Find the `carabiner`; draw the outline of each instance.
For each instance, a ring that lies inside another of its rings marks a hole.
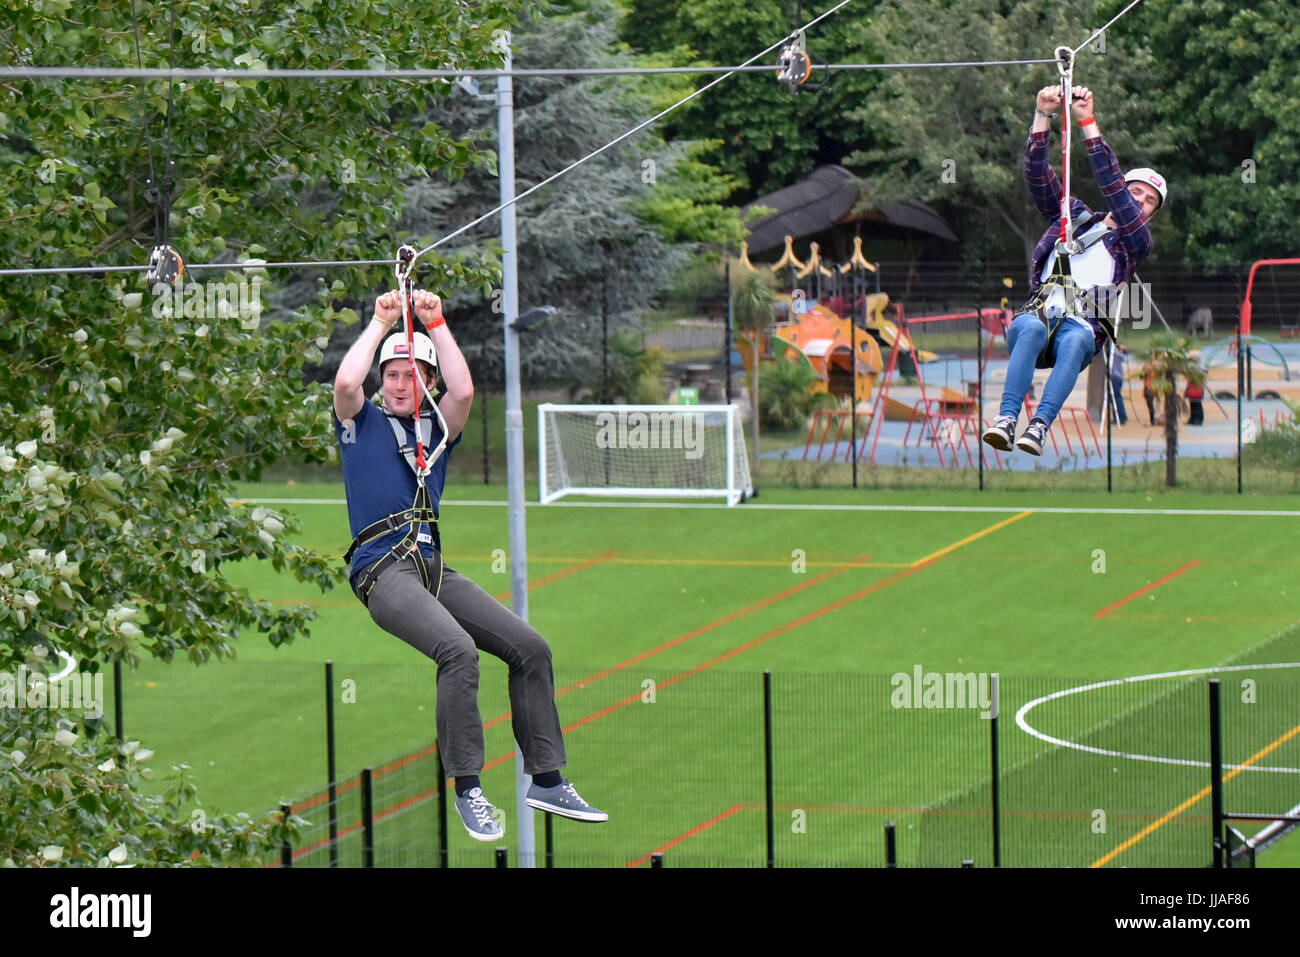
[[[1067,46],[1058,46],[1054,51],[1054,55],[1059,74],[1063,78],[1069,77],[1072,73],[1074,58],[1074,51]]]
[[[409,244],[403,244],[398,250],[395,263],[394,273],[400,287],[404,291],[410,280],[410,275],[413,269],[417,250]]]

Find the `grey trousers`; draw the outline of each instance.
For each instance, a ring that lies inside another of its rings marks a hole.
[[[550,647],[540,634],[470,580],[446,566],[437,598],[424,586],[412,560],[393,563],[383,571],[370,594],[368,609],[375,623],[437,662],[436,724],[440,751],[448,776],[479,775],[485,761],[483,724],[477,701],[479,672],[478,648],[506,662],[513,732],[523,756],[525,772],[532,775],[561,769],[567,763],[555,696]],[[421,556],[416,560],[425,561],[436,588],[436,570]]]

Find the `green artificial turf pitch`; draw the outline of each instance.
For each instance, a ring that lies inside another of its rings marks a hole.
[[[760,865],[765,861],[763,671],[771,670],[776,858],[778,865],[882,865],[886,820],[897,825],[899,863],[955,866],[965,859],[991,865],[990,721],[966,706],[898,708],[894,674],[999,674],[1002,862],[1008,865],[1198,866],[1209,861],[1209,772],[1194,763],[1208,759],[1207,674],[1130,682],[1052,698],[1030,709],[1027,725],[1078,747],[1053,745],[1017,726],[1017,710],[1035,699],[1110,679],[1230,665],[1300,661],[1294,594],[1299,564],[1286,516],[1189,514],[1188,509],[1291,509],[1290,500],[1142,496],[775,491],[738,508],[528,507],[529,618],[552,645],[571,776],[586,798],[612,815],[602,826],[555,821],[556,865],[642,866],[659,849],[671,865]],[[374,768],[378,864],[433,864],[436,844],[435,665],[375,626],[345,584],[324,595],[250,560],[221,570],[255,597],[317,606],[311,638],[277,650],[251,633],[237,641],[237,659],[205,664],[147,662],[124,680],[126,735],[156,750],[155,768],[189,763],[205,808],[261,814],[287,800],[311,823],[298,849],[300,864],[325,863],[325,660],[335,664],[341,863],[360,864],[358,773]],[[1283,812],[1300,802],[1299,669],[1222,672],[1226,761],[1278,768],[1237,771],[1224,788],[1229,811]],[[507,516],[500,487],[449,487],[441,530],[448,562],[496,596],[509,592]],[[514,845],[514,765],[504,664],[484,655],[479,693],[488,749],[484,791],[507,815],[507,843]],[[301,522],[293,541],[333,557],[347,544],[346,511],[341,504],[268,505]],[[242,487],[247,498],[343,499],[339,483]],[[449,855],[454,866],[489,866],[492,848],[469,840],[452,814]],[[1300,863],[1300,839],[1288,838],[1259,857],[1263,865]],[[865,504],[892,506],[874,511],[766,506]],[[1171,514],[1098,513],[1100,508],[1179,509]]]

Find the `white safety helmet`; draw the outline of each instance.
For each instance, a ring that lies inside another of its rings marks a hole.
[[[381,372],[385,363],[394,358],[406,360],[410,354],[406,335],[400,332],[387,337],[382,346],[379,361]],[[435,348],[429,336],[416,331],[413,336],[415,359],[428,363],[436,372],[437,364]]]
[[[1160,199],[1157,209],[1162,208],[1167,202],[1167,182],[1164,177],[1153,169],[1144,167],[1131,170],[1125,175],[1125,183],[1140,182],[1149,186],[1156,190]]]

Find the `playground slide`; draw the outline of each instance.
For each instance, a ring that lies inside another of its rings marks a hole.
[[[879,331],[886,344],[892,347],[898,337],[898,327],[890,321],[882,318],[879,323]],[[927,350],[918,350],[918,358],[920,362],[934,362],[937,358],[936,354]],[[908,343],[904,341],[899,344],[900,351],[905,353],[910,351]]]

